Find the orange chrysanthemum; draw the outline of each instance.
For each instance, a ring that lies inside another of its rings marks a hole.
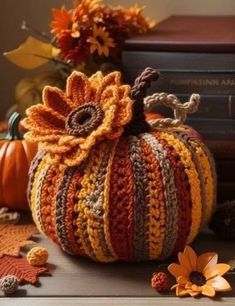
[[[50,157],[70,166],[78,165],[86,158],[95,144],[105,139],[116,139],[123,133],[123,126],[130,121],[132,114],[132,101],[129,97],[130,91],[130,85],[121,85],[121,74],[118,72],[114,72],[104,77],[100,71],[88,79],[85,74],[79,72],[73,72],[67,80],[66,94],[60,89],[53,87],[46,86],[43,93],[43,105],[39,105],[33,106],[26,111],[28,116],[24,121],[25,126],[30,131],[25,135],[26,139],[39,143],[41,148],[49,153]]]
[[[72,26],[72,12],[69,12],[64,6],[58,9],[52,9],[52,14],[54,19],[50,24],[52,34],[53,33],[56,35],[60,35],[61,33],[62,32],[71,28]]]
[[[124,9],[121,7],[119,7],[119,10],[123,13],[124,19],[129,27],[131,32],[132,32],[131,35],[137,33],[145,32],[155,26],[155,22],[152,21],[148,19],[143,16],[143,11],[144,7],[141,7],[136,4],[128,9],[129,10]]]
[[[218,255],[215,253],[205,253],[199,256],[197,256],[193,249],[188,246],[184,249],[183,253],[179,252],[178,256],[179,264],[174,263],[168,266],[168,270],[176,279],[178,283],[171,288],[176,288],[176,295],[181,296],[190,295],[194,297],[202,294],[211,297],[215,296],[216,291],[220,291],[223,292],[231,290],[229,283],[222,277],[226,272],[230,270],[230,266],[227,264],[218,264]]]
[[[87,22],[92,21],[94,17],[97,17],[98,19],[99,12],[97,12],[101,9],[102,5],[102,0],[82,0],[80,1],[76,1],[74,2],[73,17],[74,22],[77,22],[78,24],[82,23],[86,24]]]
[[[110,37],[108,32],[102,27],[98,27],[95,25],[94,24],[93,31],[93,36],[90,36],[87,40],[90,44],[90,52],[93,53],[96,51],[98,52],[99,56],[105,55],[107,58],[109,55],[109,49],[115,47],[115,44],[112,38]]]

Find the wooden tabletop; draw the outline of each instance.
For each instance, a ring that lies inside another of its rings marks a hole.
[[[178,298],[172,293],[165,295],[160,295],[150,287],[151,274],[159,268],[159,263],[155,262],[139,263],[124,263],[104,264],[96,263],[84,258],[73,257],[64,253],[55,245],[42,235],[38,235],[34,240],[40,245],[45,247],[50,251],[49,262],[50,275],[40,276],[37,286],[27,285],[21,286],[17,293],[12,297],[7,298],[0,294],[0,306],[20,305],[27,306],[37,306],[48,305],[55,306],[77,305],[81,306],[86,305],[110,305],[114,306],[119,305],[146,305],[150,306],[155,305],[192,305],[195,299],[189,297],[183,298]],[[208,233],[204,233],[199,236],[194,244],[195,250],[199,253],[209,251],[214,251],[219,253],[219,262],[226,262],[232,258],[235,254],[234,244],[227,242],[217,241],[214,236]],[[224,305],[235,305],[235,273],[228,273],[227,278],[233,287],[233,291],[222,295],[218,295],[214,300],[205,297],[196,299],[196,302],[200,305],[212,305],[222,301]],[[22,251],[27,252],[27,247]]]

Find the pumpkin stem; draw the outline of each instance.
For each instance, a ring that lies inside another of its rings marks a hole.
[[[133,115],[132,119],[125,129],[125,134],[128,135],[137,135],[140,133],[149,132],[150,128],[149,124],[147,123],[145,119],[144,108],[144,97],[145,99],[147,93],[147,89],[150,87],[152,82],[157,80],[159,76],[159,74],[155,69],[151,68],[146,68],[137,79],[136,79],[131,91],[131,97],[133,101]]]
[[[19,131],[19,124],[21,119],[21,115],[19,113],[15,112],[10,116],[8,123],[8,134],[6,135],[6,139],[11,140],[17,140],[24,139]]]

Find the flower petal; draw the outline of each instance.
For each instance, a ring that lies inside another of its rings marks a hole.
[[[100,99],[100,106],[102,107],[103,111],[106,111],[112,104],[118,105],[119,98],[118,93],[118,88],[117,90],[116,86],[108,86],[103,92]]]
[[[183,276],[187,278],[188,278],[189,274],[189,272],[181,265],[174,263],[172,265],[171,263],[168,267],[169,272],[177,279],[178,277]]]
[[[105,76],[102,81],[102,84],[98,92],[99,92],[99,96],[101,96],[103,92],[107,87],[111,86],[120,87],[121,83],[121,73],[116,71]]]
[[[208,285],[204,285],[203,287],[202,285],[202,289],[201,293],[206,296],[213,297],[215,296],[215,289],[212,287]]]
[[[230,291],[232,289],[230,285],[223,277],[219,276],[216,277],[211,279],[206,282],[206,285],[212,286],[216,291]]]
[[[185,287],[177,286],[176,289],[176,295],[179,296],[184,296],[188,295],[190,291],[184,288]]]
[[[189,246],[186,246],[183,253],[187,256],[191,266],[191,271],[196,271],[197,260],[197,256],[193,249]]]
[[[125,97],[127,98],[123,99],[119,102],[119,106],[116,114],[114,124],[119,126],[122,125],[126,125],[131,120],[132,116],[132,101],[129,97]]]
[[[72,110],[70,106],[68,105],[71,105],[71,101],[66,97],[63,91],[58,88],[54,87],[46,86],[43,91],[43,101],[45,105],[52,109],[56,111],[60,114],[64,116],[67,116],[71,111]]]
[[[73,108],[90,101],[90,90],[91,92],[89,80],[86,75],[80,72],[76,72],[74,71],[69,77],[67,80],[67,85],[66,90],[67,96],[71,99],[73,104]]]
[[[198,255],[197,264],[197,271],[202,272],[206,266],[210,261],[216,254],[217,253],[211,252],[206,252],[208,253],[204,253],[199,256]]]
[[[102,83],[103,77],[102,73],[99,71],[93,75],[89,78],[91,88],[90,99],[91,102],[98,102],[100,100],[100,96],[97,96],[97,93],[100,88]]]
[[[130,96],[131,88],[129,85],[123,85],[119,87],[119,97],[120,101],[121,99],[125,99],[126,97]]]
[[[59,132],[63,133],[64,131],[65,124],[64,117],[47,107],[43,105],[39,104],[31,107],[26,111],[27,116],[29,117],[24,120],[24,124],[26,128],[36,131],[40,132],[43,134],[50,133]]]
[[[190,272],[192,271],[192,267],[188,257],[184,254],[184,253],[180,252],[178,254],[178,259],[180,264],[186,268],[184,269],[186,269]]]
[[[218,259],[218,255],[216,253],[210,260],[202,272],[206,278],[207,279],[208,279],[214,276],[216,272],[217,271],[215,271]]]
[[[209,279],[214,277],[218,275],[221,276],[223,275],[230,270],[230,265],[221,263],[222,264],[216,264],[214,267],[210,268],[209,267],[205,269],[204,269],[203,273],[207,280],[209,280]]]
[[[186,285],[188,281],[188,278],[187,278],[183,276],[179,276],[177,279],[177,283],[180,285]]]

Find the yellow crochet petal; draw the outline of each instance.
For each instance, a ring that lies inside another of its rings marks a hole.
[[[71,99],[72,103],[72,107],[75,108],[81,105],[90,101],[90,96],[91,90],[89,80],[86,75],[80,72],[75,72],[75,71],[68,77],[67,81],[67,85],[66,90],[67,96]]]

